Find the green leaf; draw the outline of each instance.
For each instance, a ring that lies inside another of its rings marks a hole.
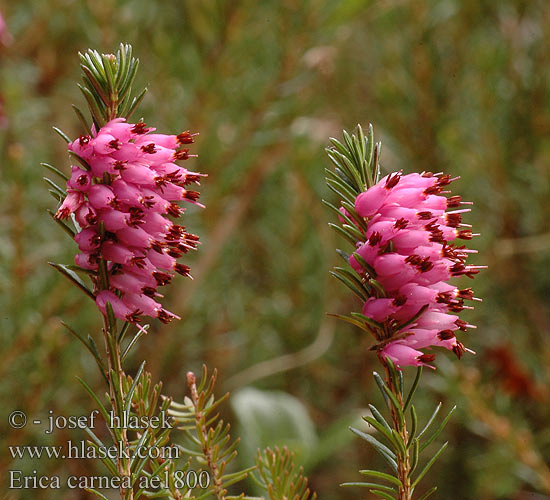
[[[333,223],[329,223],[328,225],[347,240],[351,245],[355,247],[357,241],[354,237],[341,227]]]
[[[63,199],[59,194],[58,192],[52,189],[49,189],[48,191],[51,196],[58,202],[61,203]]]
[[[335,271],[351,280],[359,289],[363,290],[368,297],[370,297],[370,285],[369,285],[361,280],[355,271],[351,271],[343,267],[336,266],[332,269]]]
[[[127,112],[125,114],[127,119],[130,119],[138,105],[140,104],[148,90],[149,89],[145,88],[137,96],[133,98],[132,103],[129,108]]]
[[[85,491],[92,493],[98,497],[103,500],[109,500],[108,498],[98,491],[94,489],[90,488],[84,488]]]
[[[327,312],[327,316],[335,318],[346,322],[358,327],[367,332],[372,334],[372,331],[362,322],[352,317],[347,316],[338,314],[328,313]]]
[[[412,442],[412,453],[410,456],[410,473],[412,474],[416,468],[419,458],[419,440],[418,438],[414,438]]]
[[[72,158],[73,158],[79,162],[82,167],[86,170],[91,170],[91,166],[81,157],[77,154],[72,151],[68,151],[69,156]]]
[[[346,264],[349,264],[349,254],[340,249],[336,249],[336,253],[343,259]]]
[[[387,480],[387,481],[392,483],[399,487],[403,486],[402,485],[402,482],[396,477],[386,473],[378,471],[372,470],[360,470],[359,473],[363,475],[374,477],[381,479]]]
[[[92,134],[91,130],[83,114],[79,108],[76,105],[72,104],[72,107],[76,115],[83,127],[87,135],[91,136]]]
[[[105,407],[101,402],[98,397],[95,393],[84,380],[77,376],[76,377],[77,379],[89,395],[90,395],[97,405],[103,417],[105,418],[106,422],[109,422],[109,415]]]
[[[332,271],[329,271],[330,274],[335,277],[341,281],[359,296],[359,298],[363,300],[367,300],[370,296],[370,291],[365,284],[358,279],[358,277],[346,269],[339,267],[334,267]]]
[[[395,500],[395,497],[394,497],[387,493],[383,491],[380,490],[376,490],[372,489],[374,490],[369,490],[371,493],[377,496],[386,500]]]
[[[402,437],[400,435],[395,429],[392,429],[392,435],[394,439],[398,446],[399,451],[402,457],[406,457],[406,447]]]
[[[65,140],[68,145],[71,141],[69,137],[63,132],[58,128],[54,126],[53,129],[58,135]]]
[[[89,89],[79,84],[76,85],[79,87],[86,100],[91,113],[96,124],[101,127],[104,123],[106,119],[106,116],[103,110],[99,108],[98,104],[96,99],[92,93]]]
[[[350,234],[356,238],[357,242],[362,242],[366,241],[366,239],[365,235],[356,228],[355,225],[343,224],[342,227],[345,230]]]
[[[375,419],[382,425],[383,425],[385,429],[389,432],[391,432],[391,428],[390,426],[382,415],[374,405],[370,404],[368,406]]]
[[[73,239],[76,234],[74,230],[63,221],[55,217],[55,215],[51,210],[47,209],[47,212],[52,218],[63,230],[66,234],[67,234]],[[71,268],[67,266],[65,266],[69,269]]]
[[[351,431],[373,446],[385,460],[389,463],[393,470],[397,471],[396,455],[386,446],[372,436],[357,429],[350,427]]]
[[[438,489],[437,486],[434,486],[423,495],[422,496],[417,499],[419,500],[425,500],[434,493]]]
[[[146,334],[150,326],[150,325],[147,324],[138,330],[126,348],[123,352],[121,358],[122,361],[126,358],[132,348],[136,343],[142,335]]]
[[[341,483],[340,486],[345,487],[354,486],[370,488],[376,488],[380,490],[390,491],[391,492],[395,492],[395,489],[389,486],[385,485],[381,485],[376,483],[362,482],[347,482],[345,483]]]
[[[383,425],[378,422],[373,418],[368,416],[364,416],[363,419],[382,434],[392,445],[395,449],[399,449],[400,447],[398,443],[395,439],[392,433],[392,428],[388,431]]]
[[[118,335],[117,330],[117,323],[113,308],[111,303],[110,302],[106,302],[105,306],[107,318],[108,319],[109,331],[113,338],[117,338]]]
[[[40,165],[45,168],[49,170],[62,178],[63,180],[68,181],[69,179],[70,178],[61,171],[55,167],[47,163],[41,161]]]
[[[351,316],[357,319],[362,322],[366,323],[371,329],[372,331],[377,332],[379,333],[376,334],[380,334],[380,332],[384,333],[384,326],[381,324],[372,319],[367,316],[363,315],[362,313],[352,312],[351,311]],[[378,336],[377,339],[378,341]]]
[[[435,409],[425,426],[419,434],[418,433],[418,438],[419,438],[425,433],[432,423],[439,412],[442,406],[442,403],[440,402]]]
[[[399,403],[396,397],[390,389],[385,385],[384,386],[383,390],[385,391],[389,398],[397,413],[399,421],[400,428],[404,428],[403,427],[405,420],[404,414],[400,404]]]
[[[426,465],[422,471],[420,473],[411,486],[414,489],[419,482],[426,474],[441,454],[444,451],[448,444],[448,442],[445,442],[432,458]]]
[[[371,278],[368,282],[378,293],[378,297],[381,298],[379,297],[385,298],[386,296],[386,292],[382,285],[376,280]]]
[[[97,271],[84,268],[75,264],[69,264],[65,266],[71,270],[89,275],[90,276],[96,276],[98,275]]]
[[[138,370],[131,386],[126,396],[126,402],[125,411],[129,414],[131,407],[132,400],[134,392],[140,379],[140,377],[145,367],[146,361],[144,360],[141,364]]]
[[[342,200],[346,201],[353,206],[358,193],[355,189],[351,187],[345,182],[338,178],[337,179],[327,178],[326,180],[327,186],[341,196]]]
[[[67,278],[83,291],[95,302],[95,297],[93,293],[77,274],[66,266],[62,264],[53,263],[52,262],[47,263],[56,269]]]
[[[97,437],[89,427],[85,427],[85,431],[92,439],[92,441],[86,441],[97,450],[109,448],[103,444],[101,440]],[[118,472],[115,463],[108,457],[103,458],[103,454],[98,454],[98,456],[107,468],[114,476],[118,476]]]
[[[50,179],[46,177],[43,177],[43,180],[50,186],[63,198],[67,195],[66,191]]]
[[[411,417],[411,430],[410,430],[408,439],[407,448],[411,447],[412,442],[415,437],[417,429],[418,421],[416,411],[414,405],[412,405],[410,409]]]
[[[105,374],[105,368],[102,360],[97,351],[95,344],[91,344],[88,342],[80,335],[67,324],[61,320],[61,324],[80,342],[81,342],[94,358],[108,386],[108,381]]]
[[[386,393],[385,387],[387,390],[387,387],[381,376],[375,371],[374,370],[373,374],[375,381],[378,386],[381,393],[388,408],[389,409],[391,409],[390,402],[390,401]]]
[[[403,411],[406,411],[411,403],[419,383],[423,368],[424,367],[420,366],[417,369],[416,375],[412,385],[405,402],[403,409]]]
[[[337,216],[342,218],[343,219],[349,223],[347,224],[353,225],[354,223],[348,216],[343,213],[335,206],[331,203],[325,200],[321,200],[323,204],[333,210]]]
[[[452,414],[456,408],[456,404],[450,411],[449,413],[442,422],[438,428],[430,438],[421,446],[420,451],[422,451],[434,441],[439,435],[442,431],[446,425]]]
[[[367,272],[370,277],[375,278],[376,278],[377,275],[375,271],[361,256],[358,252],[354,252],[352,255],[360,266]]]

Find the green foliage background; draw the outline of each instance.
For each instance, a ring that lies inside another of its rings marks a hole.
[[[326,226],[331,214],[319,203],[322,197],[332,198],[324,184],[326,138],[371,121],[383,146],[383,170],[445,171],[462,177],[452,188],[476,204],[468,219],[482,235],[472,243],[481,253],[473,260],[491,266],[473,284],[483,303],[465,316],[479,327],[463,340],[479,354],[456,361],[446,352],[438,356],[437,371],[426,376],[419,404],[420,413],[438,401],[459,406],[445,433],[451,444],[430,476],[442,500],[550,499],[550,337],[548,300],[550,295],[550,5],[546,0],[274,1],[17,0],[1,7],[14,41],[0,51],[0,90],[3,101],[0,172],[0,321],[0,489],[7,499],[87,499],[79,490],[7,490],[8,469],[52,475],[90,474],[90,463],[76,460],[11,461],[9,444],[61,444],[84,436],[69,430],[45,436],[43,427],[8,428],[6,415],[18,408],[32,417],[87,414],[93,407],[74,378],[82,375],[97,389],[102,383],[88,354],[61,329],[60,318],[86,333],[98,334],[100,323],[95,307],[45,264],[49,260],[71,263],[76,248],[49,219],[44,209],[54,206],[42,181],[41,160],[68,170],[64,144],[50,129],[55,124],[73,138],[82,133],[70,103],[84,104],[75,83],[79,76],[77,53],[91,47],[104,52],[113,52],[121,41],[131,43],[142,62],[136,83],[150,88],[138,115],[162,132],[200,131],[193,166],[209,175],[201,189],[206,210],[189,209],[185,225],[202,238],[203,245],[189,260],[195,280],[178,279],[167,293],[167,304],[184,319],[167,327],[156,323],[129,365],[134,371],[145,357],[150,371],[166,383],[166,393],[183,399],[186,370],[199,370],[203,362],[220,371],[219,394],[231,389],[250,412],[225,407],[225,417],[237,423],[246,442],[264,444],[287,442],[294,447],[321,499],[364,499],[366,492],[338,487],[339,482],[358,480],[357,469],[382,467],[374,453],[345,429],[371,400],[380,402],[370,374],[377,364],[366,336],[326,317],[325,312],[348,312],[354,300],[343,286],[328,277],[328,269],[338,259],[333,248],[344,245]],[[244,446],[241,458],[244,466],[253,451]]]

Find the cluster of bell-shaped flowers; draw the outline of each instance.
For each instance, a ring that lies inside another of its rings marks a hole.
[[[359,257],[350,256],[350,265],[363,276],[367,264],[377,283],[377,293],[366,300],[362,313],[376,322],[385,336],[379,344],[379,355],[383,358],[389,357],[397,366],[424,365],[434,360],[435,354],[422,350],[440,346],[451,350],[459,357],[467,350],[456,338],[455,331],[474,327],[459,318],[458,313],[471,306],[465,305],[465,300],[481,300],[474,297],[472,288],[460,289],[448,282],[451,278],[464,275],[472,278],[484,266],[466,265],[468,254],[475,252],[453,242],[457,239],[470,240],[474,235],[469,226],[461,222],[462,213],[471,209],[458,207],[467,203],[462,201],[460,196],[447,196],[446,186],[454,180],[447,175],[394,173],[381,179],[377,184],[357,196],[355,203],[356,213],[367,221],[365,241],[358,243],[356,251]]]
[[[175,162],[192,157],[183,145],[193,143],[193,135],[187,132],[176,135],[156,134],[142,122],[133,124],[117,117],[88,136],[82,136],[68,145],[69,151],[81,158],[80,165],[72,166],[72,174],[67,183],[67,195],[55,216],[59,219],[68,218],[72,213],[81,230],[74,236],[80,251],[75,258],[76,264],[84,269],[98,271],[102,265],[109,285],[101,283],[99,271],[94,279],[96,302],[101,311],[106,315],[106,304],[110,303],[116,317],[133,322],[139,322],[142,316],[156,317],[165,323],[177,317],[162,307],[158,300],[162,295],[157,291],[159,287],[168,284],[176,273],[189,277],[189,268],[177,261],[182,255],[197,247],[198,238],[170,219],[180,217],[185,210],[177,203],[182,200],[200,205],[197,201],[199,192],[187,189],[191,183],[199,183],[201,174],[189,171]]]

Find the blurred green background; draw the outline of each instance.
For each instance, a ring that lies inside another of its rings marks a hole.
[[[76,86],[79,75],[77,52],[91,48],[112,53],[121,41],[131,43],[142,64],[136,82],[150,89],[137,115],[162,132],[199,131],[201,136],[192,149],[201,156],[189,164],[208,175],[201,188],[205,210],[189,209],[184,223],[203,240],[199,251],[188,258],[195,281],[180,278],[167,292],[166,303],[184,319],[166,327],[157,323],[128,363],[130,374],[145,357],[155,378],[164,380],[167,393],[181,400],[185,392],[185,372],[206,365],[219,371],[218,394],[231,390],[233,403],[222,410],[243,438],[240,460],[246,466],[256,446],[286,443],[293,447],[322,500],[369,498],[364,490],[339,488],[339,482],[359,480],[358,469],[384,467],[369,447],[346,430],[369,402],[382,403],[370,375],[377,364],[366,336],[325,316],[326,311],[343,313],[359,306],[343,286],[328,276],[328,268],[338,260],[334,248],[346,245],[328,230],[330,215],[319,200],[333,197],[324,184],[327,139],[359,124],[374,123],[376,137],[383,142],[383,170],[444,171],[463,177],[452,188],[476,205],[467,219],[482,236],[474,240],[475,263],[490,265],[472,284],[484,302],[464,316],[479,327],[461,339],[478,353],[457,362],[451,354],[438,355],[438,370],[425,376],[418,407],[423,418],[438,401],[459,406],[445,433],[450,445],[428,480],[440,487],[437,498],[463,500],[550,499],[550,319],[550,4],[547,0],[275,1],[16,0],[0,7],[10,31],[0,52],[0,91],[2,99],[0,178],[0,320],[0,491],[8,500],[89,498],[80,490],[7,490],[8,469],[62,476],[92,473],[94,465],[82,460],[10,460],[9,444],[61,444],[84,436],[75,431],[59,431],[50,437],[31,425],[16,431],[7,426],[7,414],[18,408],[32,417],[87,414],[94,406],[75,379],[78,374],[99,390],[102,382],[89,355],[60,327],[61,318],[82,332],[98,335],[101,322],[92,304],[46,264],[49,260],[70,264],[76,249],[44,212],[55,205],[42,181],[41,161],[69,170],[64,144],[50,128],[55,124],[73,138],[82,132],[70,104],[85,106]]]

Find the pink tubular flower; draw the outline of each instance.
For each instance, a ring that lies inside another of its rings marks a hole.
[[[464,300],[477,300],[470,288],[461,290],[447,282],[453,277],[465,275],[472,279],[484,266],[466,265],[468,254],[476,252],[451,242],[457,239],[470,239],[474,236],[468,226],[461,223],[462,214],[470,209],[448,210],[464,204],[459,196],[446,197],[442,194],[444,188],[454,180],[447,175],[426,173],[402,175],[396,172],[384,178],[366,191],[359,194],[355,201],[355,212],[367,222],[364,241],[358,243],[355,254],[349,260],[353,269],[363,276],[367,272],[379,285],[364,305],[362,313],[380,326],[377,336],[381,342],[378,347],[379,357],[391,359],[397,366],[423,366],[433,361],[435,355],[421,350],[439,346],[451,350],[460,358],[465,351],[472,352],[456,339],[455,331],[475,327],[460,319],[458,315],[463,309],[471,309]]]
[[[175,202],[182,200],[202,206],[197,201],[199,193],[186,189],[190,183],[199,183],[202,174],[191,172],[175,163],[193,157],[180,145],[192,143],[194,134],[184,132],[178,135],[152,134],[143,122],[132,124],[119,117],[109,122],[91,136],[82,136],[69,144],[69,150],[80,157],[90,168],[73,166],[71,176],[67,183],[67,195],[56,214],[57,219],[67,219],[72,213],[81,229],[75,236],[80,252],[75,258],[76,264],[86,269],[99,271],[103,261],[109,285],[107,289],[101,286],[101,280],[97,277],[94,282],[97,307],[105,314],[109,302],[116,317],[131,322],[139,322],[142,316],[156,317],[167,323],[177,316],[164,309],[157,299],[162,296],[156,289],[170,282],[176,272],[189,277],[189,268],[176,260],[198,245],[198,237],[185,231],[184,227],[174,223],[168,216],[179,217],[185,210]]]

